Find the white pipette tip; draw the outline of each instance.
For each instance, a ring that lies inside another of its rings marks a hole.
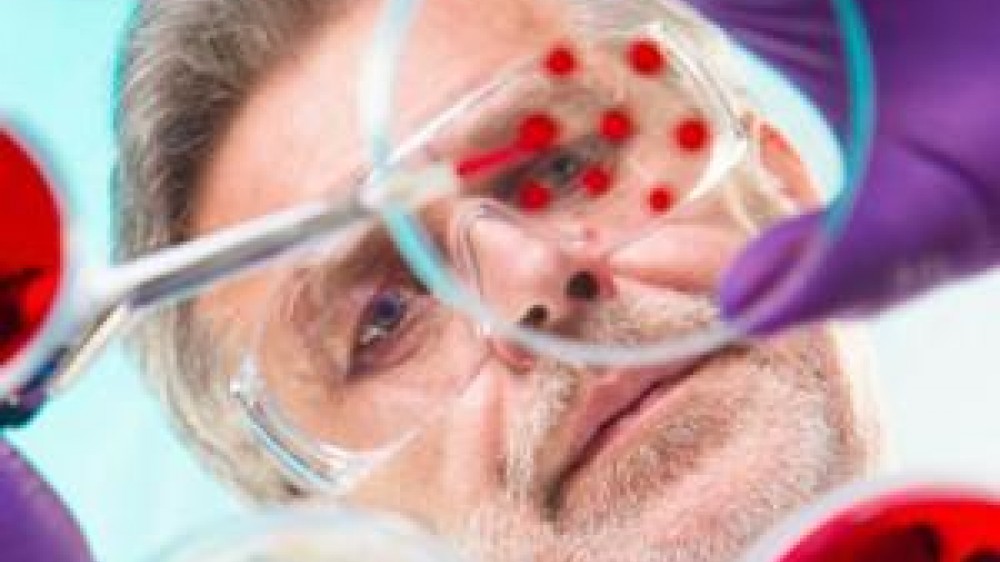
[[[369,209],[380,209],[391,203],[416,211],[440,198],[458,193],[461,179],[452,163],[439,163],[414,170],[391,171],[377,180],[369,183],[362,191],[360,197],[362,205]]]

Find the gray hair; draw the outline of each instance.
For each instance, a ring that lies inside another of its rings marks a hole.
[[[121,59],[116,125],[120,154],[116,184],[118,259],[128,260],[183,241],[189,236],[189,222],[200,174],[233,118],[260,82],[282,62],[293,56],[336,15],[333,8],[347,7],[337,0],[144,0],[139,3]],[[302,493],[244,425],[221,367],[224,334],[215,333],[185,304],[150,315],[135,332],[134,341],[146,381],[165,404],[174,423],[203,464],[221,480],[250,499],[263,502],[283,501]],[[675,0],[570,0],[584,8],[581,23],[592,28],[622,27],[673,13],[674,25],[706,51],[721,74],[728,74],[725,43],[711,26]]]
[[[181,242],[188,237],[196,186],[207,160],[245,100],[272,69],[291,56],[329,19],[334,0],[145,0],[138,5],[121,59],[118,107],[115,119],[120,152],[116,188],[118,259],[126,260]],[[264,453],[244,427],[229,397],[227,379],[219,373],[218,343],[186,304],[154,313],[137,328],[134,338],[145,379],[169,409],[173,421],[203,463],[226,483],[260,501],[278,501],[296,494],[297,490],[279,474],[276,462]]]

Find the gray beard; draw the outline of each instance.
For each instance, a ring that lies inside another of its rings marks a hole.
[[[508,434],[507,481],[510,500],[522,500],[540,492],[535,474],[536,456],[540,454],[545,439],[562,420],[564,415],[574,404],[581,386],[596,375],[585,369],[570,365],[544,356],[528,375],[534,386],[529,403],[525,404]],[[576,331],[584,341],[603,345],[634,346],[654,344],[672,337],[678,337],[704,330],[718,315],[707,299],[678,294],[667,299],[644,299],[626,304],[617,300],[597,306],[576,326]]]
[[[742,346],[731,360],[733,369],[753,369],[766,379],[764,392],[788,409],[788,432],[794,432],[801,447],[781,463],[781,470],[761,475],[730,502],[725,502],[708,516],[712,524],[694,532],[685,516],[698,508],[696,497],[691,510],[679,508],[675,518],[667,515],[655,537],[648,524],[640,521],[644,506],[658,499],[660,489],[666,492],[671,485],[659,480],[665,472],[678,480],[706,469],[674,453],[690,444],[712,420],[693,416],[665,420],[653,439],[618,459],[605,482],[593,487],[594,497],[622,504],[622,497],[627,498],[628,512],[602,515],[599,521],[573,521],[571,525],[545,517],[536,520],[519,516],[528,507],[546,503],[538,499],[552,492],[539,482],[535,468],[546,439],[573,405],[582,383],[589,375],[580,369],[550,360],[541,360],[530,375],[535,386],[529,403],[521,408],[509,432],[505,495],[500,499],[478,507],[456,541],[471,560],[490,562],[540,561],[545,562],[730,562],[781,517],[849,476],[852,470],[844,463],[843,434],[835,428],[827,405],[829,391],[815,345],[807,343],[791,357],[778,356],[762,346]],[[707,302],[684,297],[681,302],[642,302],[629,307],[615,302],[598,311],[582,327],[589,341],[608,343],[635,343],[704,326],[714,313]],[[730,430],[737,440],[744,434],[751,439],[761,432],[760,423],[748,418]],[[740,406],[721,401],[719,411]]]

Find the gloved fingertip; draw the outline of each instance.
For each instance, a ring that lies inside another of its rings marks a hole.
[[[726,272],[718,292],[718,296],[723,316],[727,321],[744,323],[744,317],[776,287],[783,281],[784,277],[794,270],[797,261],[820,221],[820,213],[814,212],[784,222],[766,232],[747,247]],[[763,315],[750,319],[750,329],[755,333],[762,334],[776,331],[793,318],[785,318],[782,308],[786,303],[779,303],[778,307],[766,311]]]

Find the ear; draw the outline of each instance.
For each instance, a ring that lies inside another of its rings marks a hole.
[[[804,164],[793,146],[779,130],[767,122],[761,122],[758,126],[760,145],[760,159],[762,164],[777,182],[782,195],[791,201],[801,209],[809,209],[819,207],[823,202],[822,192],[819,186],[810,176]]]

